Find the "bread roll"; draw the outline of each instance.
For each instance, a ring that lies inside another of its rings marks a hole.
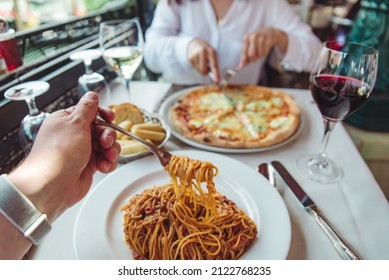
[[[110,108],[115,114],[114,123],[119,126],[125,130],[130,131],[137,136],[149,142],[157,145],[163,141],[166,137],[166,133],[164,129],[161,124],[150,122],[144,124],[144,116],[142,112],[139,108],[134,105],[130,103],[123,103],[116,105],[111,105]],[[118,131],[117,138],[119,143],[121,147],[120,155],[129,155],[138,153],[143,152],[149,149],[141,143],[134,140],[130,137],[119,132]]]
[[[146,151],[149,149],[144,145],[143,144],[133,140],[118,140],[118,141],[121,146],[121,150],[120,154],[123,155],[128,155]]]
[[[109,106],[115,114],[115,116],[114,123],[118,125],[119,124],[126,120],[130,120],[133,124],[144,123],[144,119],[142,111],[136,106],[130,103],[121,103],[123,104]]]

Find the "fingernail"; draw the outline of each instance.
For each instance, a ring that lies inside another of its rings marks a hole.
[[[115,156],[115,160],[117,160],[119,156],[120,151],[116,150],[115,150],[114,154]]]
[[[112,135],[108,135],[107,140],[108,144],[111,146],[115,143],[115,139]]]
[[[82,98],[85,98],[91,100],[97,101],[98,99],[98,97],[96,93],[92,92],[88,92],[84,94]]]
[[[105,172],[109,172],[110,168],[111,168],[111,164],[110,163],[106,163],[105,166]]]

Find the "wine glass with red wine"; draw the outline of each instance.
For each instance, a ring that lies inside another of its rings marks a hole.
[[[378,65],[378,51],[371,47],[356,43],[346,42],[340,50],[335,47],[337,42],[325,42],[322,45],[316,58],[315,65],[310,76],[310,87],[312,96],[323,117],[324,127],[324,136],[322,140],[321,148],[318,154],[311,154],[300,157],[297,162],[298,169],[314,181],[324,183],[330,183],[338,181],[342,176],[342,169],[333,161],[326,156],[326,147],[331,133],[336,123],[343,120],[363,105],[368,98],[374,86],[376,78]]]

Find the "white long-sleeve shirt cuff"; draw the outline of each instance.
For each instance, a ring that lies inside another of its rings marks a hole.
[[[179,37],[175,45],[175,51],[177,58],[178,62],[185,68],[190,68],[192,67],[188,59],[187,54],[187,50],[189,43],[195,38],[191,37]]]
[[[281,65],[287,70],[294,70],[296,67],[296,65],[294,65],[295,61],[295,58],[298,57],[298,50],[299,48],[298,39],[293,36],[295,35],[286,33],[288,37],[288,45],[287,50],[282,60],[281,61]]]

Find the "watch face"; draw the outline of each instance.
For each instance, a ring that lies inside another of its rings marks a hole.
[[[0,175],[0,193],[2,194],[0,197],[0,212],[27,238],[36,245],[43,239],[51,229],[51,226],[46,215],[39,212],[34,206],[31,201],[28,200],[26,196],[21,193],[8,179],[5,175]],[[14,211],[16,207],[19,211]]]

